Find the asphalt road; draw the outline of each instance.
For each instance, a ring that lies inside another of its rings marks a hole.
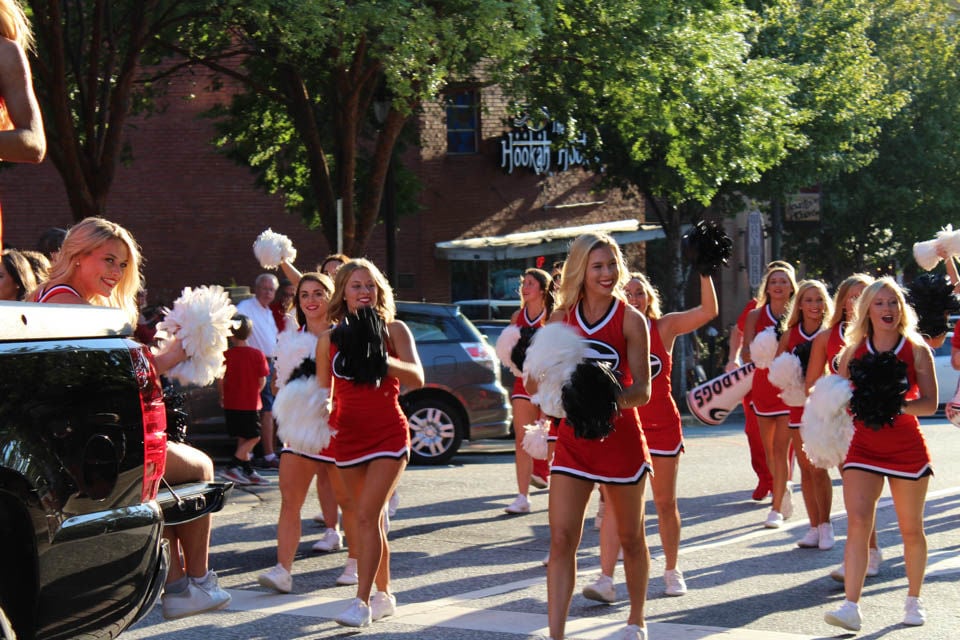
[[[398,613],[362,631],[340,627],[331,620],[354,595],[354,587],[334,586],[347,553],[315,554],[309,548],[323,530],[310,519],[317,509],[312,495],[303,511],[303,538],[294,568],[294,593],[285,596],[269,592],[256,583],[257,574],[275,564],[275,526],[280,501],[277,486],[235,491],[228,508],[215,516],[211,564],[234,599],[228,609],[175,621],[163,621],[158,607],[122,637],[126,639],[297,638],[460,639],[509,640],[546,637],[546,584],[542,561],[549,548],[546,490],[532,493],[533,513],[511,517],[501,511],[515,495],[511,442],[489,441],[472,444],[447,467],[409,467],[401,482],[401,504],[389,535],[393,556],[393,590],[398,600]],[[795,543],[808,527],[797,487],[795,514],[781,530],[766,530],[761,525],[770,505],[753,502],[749,496],[755,484],[740,421],[716,427],[688,426],[679,479],[680,510],[683,520],[680,566],[686,577],[690,593],[677,599],[663,595],[663,561],[652,503],[648,501],[648,536],[653,556],[647,611],[650,640],[715,638],[771,640],[854,636],[822,622],[823,613],[843,600],[842,585],[827,576],[841,561],[846,525],[839,477],[834,473],[834,521],[838,543],[831,551],[798,549]],[[922,595],[930,618],[924,627],[904,627],[901,623],[906,584],[900,537],[887,490],[878,510],[878,529],[884,560],[879,577],[868,579],[861,604],[865,621],[858,638],[953,640],[960,636],[960,473],[960,430],[941,419],[923,422],[936,472],[930,483],[925,522],[929,549],[928,572]],[[621,568],[616,575],[619,600],[610,606],[584,599],[578,591],[599,572],[597,534],[592,525],[598,501],[594,492],[579,553],[579,575],[567,629],[568,638],[593,639],[610,637],[625,625],[628,606]]]

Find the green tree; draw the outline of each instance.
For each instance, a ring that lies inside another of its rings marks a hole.
[[[445,87],[456,82],[485,83],[513,69],[538,33],[540,12],[534,0],[445,0],[441,2],[412,3],[401,0],[249,0],[243,3],[229,0],[218,7],[216,20],[184,28],[177,39],[168,43],[170,50],[184,57],[188,64],[204,64],[241,84],[243,90],[220,115],[220,143],[232,157],[254,168],[259,184],[269,192],[283,194],[288,209],[299,213],[310,226],[320,226],[330,246],[337,246],[337,200],[343,203],[343,250],[354,256],[362,253],[376,224],[388,168],[403,127],[426,100],[437,99]],[[373,105],[382,100],[388,106],[380,123],[375,120]]]

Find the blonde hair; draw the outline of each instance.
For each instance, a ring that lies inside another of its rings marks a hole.
[[[864,340],[873,335],[873,328],[869,315],[869,309],[878,293],[885,288],[893,292],[898,302],[900,313],[898,332],[916,345],[925,345],[923,339],[916,330],[917,318],[915,311],[906,301],[903,291],[893,278],[886,276],[877,279],[866,288],[858,300],[853,320],[849,325],[844,337],[848,349],[853,349]]]
[[[328,314],[331,321],[340,321],[348,311],[344,296],[346,283],[355,271],[363,269],[369,272],[378,290],[377,300],[374,308],[387,324],[392,322],[396,315],[393,291],[385,277],[371,261],[363,258],[350,260],[337,270],[334,280],[334,290],[330,300]]]
[[[127,267],[124,269],[120,280],[107,299],[97,294],[89,303],[101,306],[115,307],[124,311],[135,324],[138,314],[135,297],[141,282],[141,256],[140,249],[130,232],[118,224],[99,217],[88,217],[71,227],[66,236],[56,261],[51,267],[48,278],[38,289],[44,289],[56,284],[69,284],[74,273],[74,266],[79,258],[89,254],[110,240],[118,240],[124,243],[128,252]]]
[[[756,297],[757,303],[757,307],[763,307],[768,301],[768,295],[767,291],[769,278],[778,271],[784,273],[787,277],[791,286],[791,297],[793,297],[797,289],[794,269],[788,264],[781,262],[771,263],[764,274]]]
[[[834,307],[833,312],[827,327],[832,328],[844,321],[849,319],[845,317],[846,311],[846,300],[851,289],[856,286],[861,284],[868,287],[874,280],[872,276],[862,273],[855,273],[841,282],[837,289],[834,299]]]
[[[786,319],[784,326],[787,329],[791,328],[802,322],[801,300],[803,296],[808,290],[815,289],[821,294],[824,302],[824,318],[830,317],[832,313],[832,301],[830,297],[825,284],[818,280],[811,279],[799,282],[796,287],[796,292],[788,305],[784,315]]]
[[[634,279],[639,281],[647,298],[647,308],[645,314],[648,318],[657,319],[662,317],[661,302],[658,290],[652,285],[643,273],[639,272],[630,272],[627,283]]]
[[[31,25],[25,14],[24,10],[18,0],[0,0],[0,35],[13,41],[25,51],[34,50],[35,45]]]
[[[626,302],[622,289],[628,280],[629,275],[622,252],[614,239],[605,233],[587,233],[577,237],[571,245],[568,256],[564,262],[557,304],[557,309],[562,309],[566,312],[574,308],[583,296],[584,290],[583,286],[589,255],[594,249],[605,246],[610,248],[614,254],[618,269],[618,280],[614,287],[613,295],[624,302]]]

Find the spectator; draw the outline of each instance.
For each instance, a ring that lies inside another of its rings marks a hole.
[[[265,385],[269,370],[266,360],[261,351],[247,345],[247,341],[252,331],[252,324],[249,318],[238,313],[233,319],[238,323],[232,334],[232,345],[225,353],[225,374],[218,381],[218,388],[228,434],[237,439],[235,454],[228,467],[221,475],[225,478],[241,485],[259,485],[268,484],[267,480],[258,474],[251,466],[250,459],[253,449],[260,440],[260,419],[259,412],[262,406],[261,391]]]
[[[14,249],[7,249],[2,251],[0,262],[0,300],[15,301],[22,301],[28,293],[36,287],[36,280],[30,262],[18,251]]]
[[[20,250],[20,252],[29,262],[35,278],[36,282],[41,282],[46,280],[50,269],[51,263],[47,256],[39,251],[29,250]]]
[[[294,298],[296,291],[296,285],[286,278],[280,278],[278,287],[274,301],[269,305],[277,327],[278,333],[284,331],[288,325],[297,326],[295,317],[293,313],[294,305]]]
[[[38,241],[37,249],[42,253],[47,256],[51,263],[55,262],[67,234],[65,229],[57,227],[51,227],[42,233]]]
[[[279,459],[275,452],[275,429],[273,420],[272,407],[274,398],[271,384],[275,371],[275,353],[278,334],[277,325],[270,307],[276,295],[279,285],[277,277],[269,273],[262,273],[256,278],[254,288],[254,297],[241,301],[237,306],[238,312],[248,317],[253,325],[248,341],[249,346],[261,351],[268,361],[269,373],[266,383],[261,392],[262,409],[261,414],[261,443],[263,458],[254,462],[262,468],[279,469]]]

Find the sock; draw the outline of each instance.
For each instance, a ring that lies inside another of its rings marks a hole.
[[[164,591],[169,594],[177,594],[185,592],[189,584],[189,578],[186,575],[182,578],[165,584]]]
[[[200,585],[204,584],[208,581],[211,576],[211,571],[207,570],[209,571],[203,576],[198,578],[193,577],[189,579],[195,584]]]

